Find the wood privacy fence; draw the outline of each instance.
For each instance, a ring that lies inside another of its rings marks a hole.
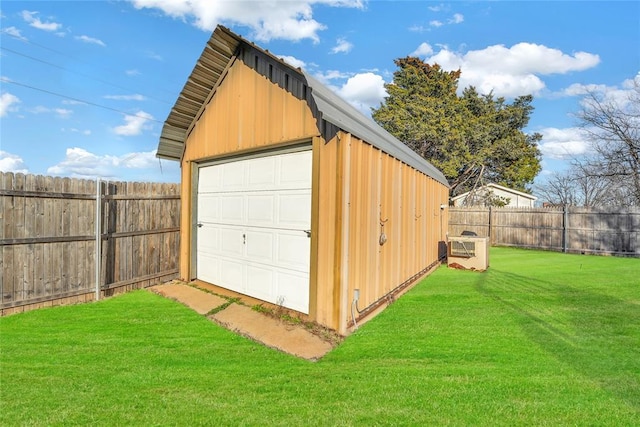
[[[0,307],[2,315],[44,306],[91,300],[119,292],[148,286],[175,278],[178,272],[180,196],[178,184],[108,182],[7,173],[0,173]],[[99,258],[100,269],[96,271],[96,254]]]
[[[538,208],[451,207],[449,217],[449,235],[459,235],[466,230],[475,232],[480,236],[490,237],[491,245],[534,248],[567,252],[605,254],[640,257],[640,208],[586,208],[580,207]]]

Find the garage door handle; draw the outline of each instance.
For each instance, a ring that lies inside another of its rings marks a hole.
[[[311,230],[304,230],[304,231],[307,235],[308,238],[312,237],[311,236]]]
[[[202,223],[197,223],[197,226],[198,228],[202,228],[204,224]]]

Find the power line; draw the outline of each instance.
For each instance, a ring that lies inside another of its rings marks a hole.
[[[123,114],[129,116],[133,116],[142,118],[146,120],[155,122],[163,124],[164,122],[155,119],[142,116],[137,114],[133,114],[117,109],[103,105],[58,93],[44,89],[10,80],[6,79],[2,79],[2,83],[7,83],[19,86],[33,90],[68,99],[77,102],[111,111]]]
[[[66,71],[75,74],[100,82],[104,84],[118,88],[127,91],[136,92],[135,90],[109,82],[87,74],[72,70],[56,64],[31,56],[14,50],[6,47],[0,46],[0,49],[14,54],[20,56]],[[167,101],[147,95],[142,95],[149,98],[168,105],[171,105],[171,103]]]
[[[14,39],[30,45],[36,46],[42,49],[55,53],[59,55],[64,56],[73,60],[90,66],[96,69],[101,69],[104,71],[111,73],[116,73],[120,71],[110,70],[105,68],[99,67],[92,63],[73,56],[67,53],[44,45],[30,40],[23,37],[19,37],[15,35],[4,32],[0,32],[0,36],[7,36]],[[173,94],[173,92],[163,88],[162,86],[158,89],[168,94]],[[169,102],[160,100],[160,101],[165,103],[170,104]],[[46,62],[41,60],[35,59],[41,62]],[[130,89],[124,89],[127,90],[132,90]],[[63,68],[58,66],[56,67]]]

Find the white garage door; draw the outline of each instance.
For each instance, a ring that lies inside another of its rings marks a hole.
[[[308,314],[309,298],[310,227],[311,219],[311,184],[312,156],[310,150],[228,162],[200,168],[198,176],[197,214],[197,278],[231,290]]]

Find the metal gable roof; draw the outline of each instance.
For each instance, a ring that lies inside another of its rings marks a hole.
[[[208,102],[219,79],[232,61],[241,41],[239,37],[220,25],[214,31],[177,99],[163,126],[157,151],[157,157],[173,160],[180,160],[183,153],[185,141],[191,128]]]
[[[434,166],[416,153],[372,120],[367,117],[324,85],[303,70],[304,75],[311,90],[311,94],[323,119],[333,124],[339,128],[356,136],[386,153],[431,177],[445,185],[449,185],[444,175]]]
[[[258,50],[288,67],[291,71],[304,76],[317,109],[322,119],[378,148],[386,153],[433,178],[448,187],[447,179],[439,170],[377,124],[341,98],[305,71],[290,66],[268,52],[261,49],[222,26],[218,26],[214,31],[203,52],[163,126],[157,152],[157,157],[175,160],[181,159],[186,139],[195,122],[212,96],[220,78],[233,61],[240,45],[244,43]]]

